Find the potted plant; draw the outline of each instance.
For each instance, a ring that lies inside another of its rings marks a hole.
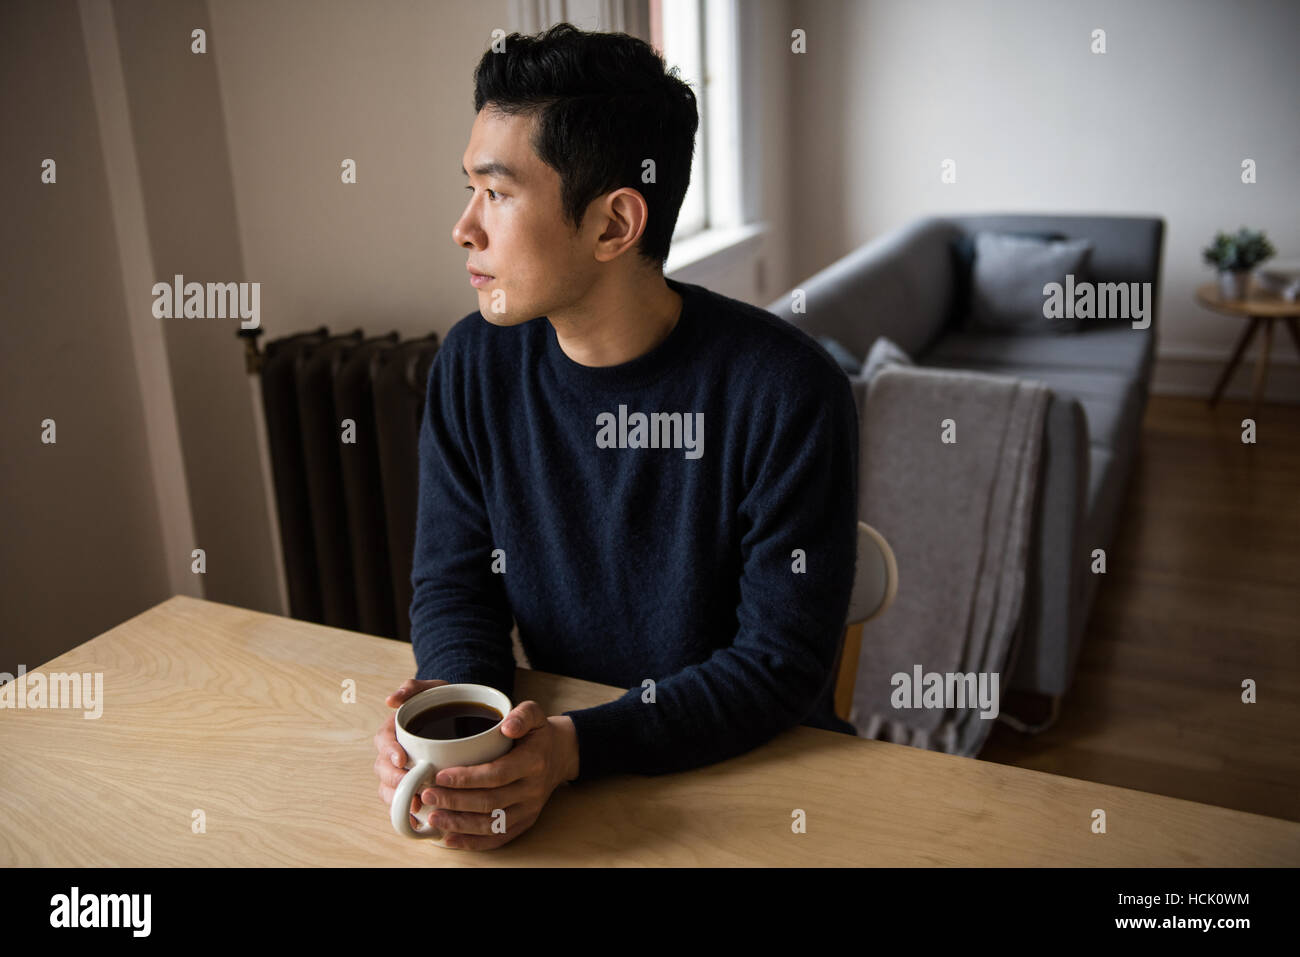
[[[1235,235],[1222,232],[1217,233],[1212,244],[1203,250],[1205,261],[1218,269],[1218,284],[1221,297],[1225,299],[1246,299],[1251,270],[1257,265],[1274,255],[1275,250],[1263,232],[1250,230],[1243,226]]]

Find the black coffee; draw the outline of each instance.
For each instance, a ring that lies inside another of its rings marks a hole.
[[[406,721],[405,727],[408,732],[420,737],[438,740],[458,739],[475,735],[491,729],[504,718],[499,710],[491,706],[475,702],[450,702],[430,707]]]

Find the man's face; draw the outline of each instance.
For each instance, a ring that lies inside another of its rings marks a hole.
[[[526,116],[502,116],[487,106],[477,114],[462,162],[468,177],[466,189],[469,203],[452,230],[453,241],[465,251],[468,266],[493,278],[477,286],[480,312],[486,320],[498,325],[514,325],[558,310],[579,298],[595,278],[595,260],[582,254],[582,236],[562,218],[559,174],[540,160],[532,150],[530,136],[534,120]],[[586,217],[583,224],[590,228],[594,217]]]

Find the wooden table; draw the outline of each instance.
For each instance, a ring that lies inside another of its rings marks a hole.
[[[1252,412],[1258,407],[1263,395],[1273,335],[1273,322],[1278,321],[1286,324],[1296,348],[1300,353],[1300,330],[1297,326],[1297,319],[1300,315],[1300,301],[1290,302],[1277,295],[1263,292],[1252,275],[1246,298],[1241,300],[1223,299],[1216,283],[1202,284],[1196,291],[1196,298],[1203,306],[1223,314],[1248,319],[1249,323],[1242,333],[1208,401],[1211,408],[1217,403],[1231,375],[1258,329],[1264,329],[1261,351],[1257,361],[1251,403]]]
[[[388,712],[382,699],[414,672],[411,648],[405,644],[177,595],[33,671],[104,672],[103,717],[87,721],[80,710],[0,710],[0,864],[76,866],[703,865],[719,866],[1098,865],[1295,865],[1300,862],[1300,824],[1141,792],[800,727],[741,757],[695,771],[663,776],[630,775],[558,788],[536,824],[514,842],[487,853],[449,849],[395,835],[378,792],[372,736]],[[520,669],[515,700],[536,699],[552,713],[615,699],[620,689]],[[1108,834],[1089,831],[1094,808],[1107,811]],[[807,833],[792,833],[792,810],[806,811]],[[191,831],[193,810],[205,813],[206,833]],[[355,681],[356,703],[343,702],[344,682]]]

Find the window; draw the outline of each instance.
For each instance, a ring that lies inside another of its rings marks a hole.
[[[681,78],[695,91],[700,119],[690,185],[680,210],[673,238],[674,242],[710,230],[741,226],[741,171],[739,141],[739,104],[736,57],[739,40],[736,28],[735,0],[649,0],[650,43],[663,55],[668,68],[677,67]]]
[[[675,67],[696,94],[700,123],[697,134],[691,180],[676,224],[668,268],[671,272],[763,232],[762,223],[746,223],[745,209],[757,214],[756,199],[759,170],[741,162],[741,136],[757,136],[756,104],[741,102],[741,68],[753,86],[756,79],[753,59],[741,60],[741,30],[752,32],[753,17],[740,24],[737,0],[508,0],[511,29],[532,34],[565,19],[581,29],[627,32],[645,39],[663,55],[668,68]],[[752,129],[742,130],[742,108]]]

